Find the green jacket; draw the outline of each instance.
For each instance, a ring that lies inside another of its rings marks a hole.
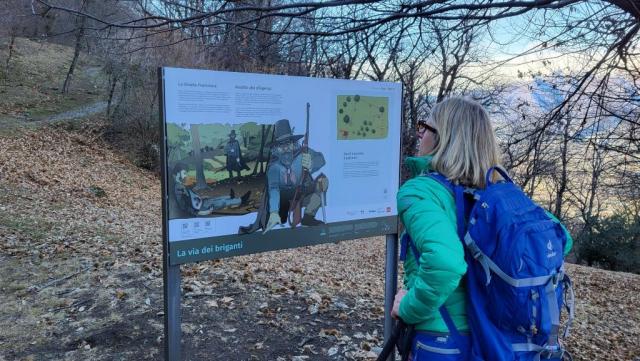
[[[457,234],[455,201],[450,191],[431,177],[415,177],[425,171],[430,170],[431,157],[411,157],[406,159],[405,163],[411,171],[413,178],[404,183],[400,188],[397,197],[399,217],[421,253],[419,268],[416,263],[415,257],[409,248],[404,265],[404,285],[407,293],[400,303],[399,314],[404,321],[410,324],[416,324],[416,329],[426,331],[449,332],[437,309],[444,303],[458,330],[463,331],[468,330],[465,307],[465,298],[466,286],[462,280],[467,268],[463,246]],[[565,254],[571,249],[573,241],[567,232],[568,238]]]

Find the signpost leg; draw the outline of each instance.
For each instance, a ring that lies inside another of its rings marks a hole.
[[[180,265],[173,266],[169,265],[165,265],[164,294],[164,298],[165,302],[164,307],[165,339],[164,341],[165,361],[179,361],[181,353],[181,290],[180,286],[181,282]]]
[[[385,282],[384,327],[384,338],[385,342],[389,339],[392,333],[395,323],[391,316],[391,312],[397,287],[397,274],[398,240],[397,234],[386,235],[386,251],[385,274]],[[395,361],[395,352],[394,350],[386,361]]]

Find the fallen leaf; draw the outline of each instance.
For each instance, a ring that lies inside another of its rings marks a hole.
[[[338,353],[339,348],[336,346],[334,346],[330,348],[327,352],[328,356],[332,356]]]

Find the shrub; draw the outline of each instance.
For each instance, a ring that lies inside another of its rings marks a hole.
[[[621,213],[606,217],[595,218],[590,221],[591,226],[586,226],[577,236],[575,242],[576,254],[579,262],[592,266],[602,267],[610,270],[640,273],[640,216]]]
[[[136,165],[142,168],[156,172],[159,172],[160,160],[159,148],[157,144],[147,140],[141,143],[136,146],[134,156],[135,154],[134,161]]]
[[[159,171],[160,129],[159,125],[158,100],[157,86],[156,68],[134,66],[122,67],[115,74],[111,68],[110,76],[118,76],[117,87],[115,94],[109,102],[108,110],[109,125],[105,135],[107,139],[131,157],[134,163],[140,167],[157,172]]]

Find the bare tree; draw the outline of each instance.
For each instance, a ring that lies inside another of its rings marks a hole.
[[[68,93],[70,82],[78,60],[82,46],[82,41],[84,36],[87,17],[83,16],[76,18],[76,33],[74,51],[73,57],[65,78],[62,89],[62,93]],[[89,0],[81,0],[79,11],[84,11],[86,7]]]
[[[633,0],[544,0],[510,1],[481,0],[472,2],[446,1],[382,1],[362,0],[297,2],[284,0],[245,0],[239,1],[167,0],[130,2],[122,16],[109,16],[91,6],[80,8],[62,0],[37,0],[39,13],[64,15],[75,19],[75,36],[84,27],[86,39],[100,39],[103,56],[115,60],[109,71],[109,107],[111,115],[125,113],[123,109],[143,101],[145,105],[126,115],[135,119],[150,119],[155,97],[136,95],[137,89],[152,83],[153,77],[138,68],[166,64],[233,70],[403,82],[405,139],[414,139],[412,128],[434,103],[453,94],[469,95],[480,101],[494,114],[506,164],[528,193],[543,200],[550,210],[560,217],[585,220],[599,214],[611,177],[619,173],[631,174],[640,156],[638,102],[640,9]],[[517,18],[513,26],[529,46],[497,59],[485,51],[489,43],[510,48],[517,40],[502,42],[493,26],[507,18]],[[525,64],[534,56],[546,59],[542,70],[521,72],[519,83],[499,78],[501,69],[519,62]],[[541,92],[538,81],[544,81],[556,99],[545,107],[530,96]],[[571,56],[572,69],[564,69],[555,60]],[[634,197],[626,180],[619,193]],[[524,98],[510,99],[518,92],[528,94]],[[144,116],[136,112],[146,108]]]
[[[28,1],[24,0],[5,0],[0,9],[0,38],[8,38],[7,45],[7,57],[4,61],[4,71],[8,76],[10,69],[10,64],[16,50],[16,39],[21,36],[27,36],[37,34],[38,22],[36,17],[33,13]]]

